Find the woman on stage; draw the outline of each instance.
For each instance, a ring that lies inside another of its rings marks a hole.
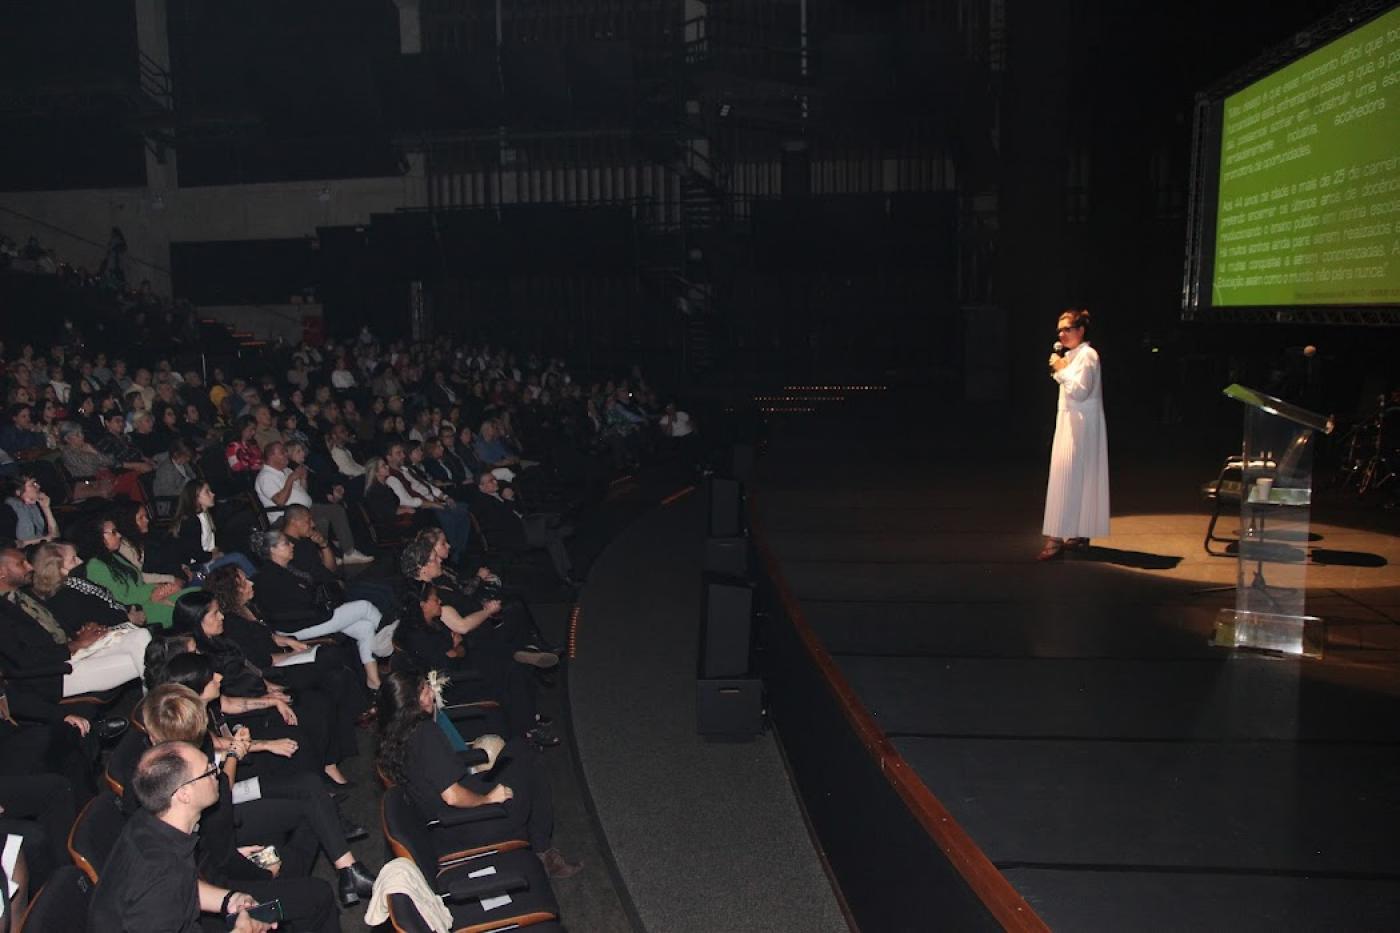
[[[1043,528],[1045,542],[1036,559],[1044,561],[1061,556],[1065,550],[1087,549],[1090,538],[1108,536],[1110,512],[1106,423],[1103,410],[1101,372],[1098,354],[1084,338],[1090,317],[1088,310],[1068,310],[1058,320],[1058,340],[1066,352],[1062,356],[1053,352],[1049,359],[1050,375],[1059,385],[1055,433],[1052,449]]]

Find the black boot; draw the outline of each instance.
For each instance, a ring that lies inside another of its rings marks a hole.
[[[363,865],[357,861],[349,866],[338,870],[338,898],[342,907],[347,908],[356,904],[363,898],[367,900],[372,894],[374,878],[367,873]]]

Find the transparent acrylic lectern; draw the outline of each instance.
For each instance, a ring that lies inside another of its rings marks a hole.
[[[1246,405],[1241,466],[1241,520],[1237,559],[1236,608],[1219,611],[1213,640],[1216,644],[1315,657],[1322,655],[1323,633],[1320,619],[1305,614],[1306,570],[1309,555],[1313,449],[1317,433],[1331,434],[1334,419],[1298,407],[1258,391],[1237,384],[1229,386],[1224,394]]]

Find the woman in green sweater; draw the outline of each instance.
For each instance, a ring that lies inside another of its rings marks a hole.
[[[110,590],[116,600],[125,604],[142,606],[149,626],[169,627],[174,603],[182,590],[178,583],[146,584],[142,578],[142,571],[119,552],[123,540],[112,518],[104,517],[78,530],[75,540],[80,556],[85,559],[85,574],[87,579]]]

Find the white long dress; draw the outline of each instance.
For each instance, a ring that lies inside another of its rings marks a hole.
[[[1086,341],[1065,355],[1069,363],[1052,376],[1060,385],[1042,534],[1055,538],[1092,538],[1108,536],[1110,512],[1107,435],[1102,399],[1101,367],[1097,352]]]

